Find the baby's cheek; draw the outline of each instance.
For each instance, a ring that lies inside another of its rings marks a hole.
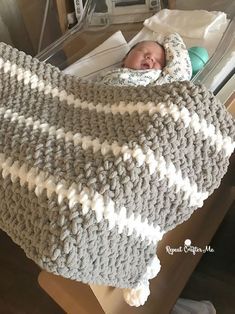
[[[129,67],[133,69],[139,69],[141,64],[139,60],[135,59],[136,60],[131,60],[131,62],[129,62]]]
[[[161,70],[162,70],[163,67],[162,66],[160,63],[156,62],[154,65],[154,69]]]

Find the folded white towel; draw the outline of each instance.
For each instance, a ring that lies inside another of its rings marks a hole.
[[[226,23],[226,14],[222,12],[217,12],[215,11],[211,12],[203,10],[173,10],[163,9],[153,16],[144,22],[144,26],[159,33],[171,33],[175,32],[179,33],[182,37],[199,38],[205,38],[210,31],[216,31],[220,28],[221,24]]]
[[[150,18],[145,20],[143,29],[133,38],[129,44],[131,46],[142,40],[154,40],[161,43],[167,33],[177,32],[182,37],[187,48],[194,46],[200,46],[205,47],[208,51],[209,56],[212,56],[218,45],[229,22],[224,12],[211,12],[203,10],[194,10],[190,11],[178,10],[171,10],[165,9],[160,11]]]
[[[63,72],[67,74],[75,75],[81,77],[91,78],[102,70],[112,69],[115,65],[119,64],[129,49],[129,47],[121,31],[115,33],[100,45],[85,56],[73,64],[66,68]]]

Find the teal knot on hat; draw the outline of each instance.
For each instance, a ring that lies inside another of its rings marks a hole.
[[[209,57],[207,50],[203,47],[192,47],[188,49],[188,51],[192,67],[192,74],[193,76],[199,71],[203,68],[207,61],[208,61]]]

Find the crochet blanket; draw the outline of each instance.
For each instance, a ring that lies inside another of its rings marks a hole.
[[[87,283],[101,284],[124,288],[126,300],[133,305],[144,304],[148,294],[148,279],[156,275],[160,268],[156,253],[157,244],[163,234],[188,218],[218,186],[227,169],[229,158],[234,148],[234,123],[231,116],[212,94],[202,86],[187,82],[177,82],[154,87],[127,87],[121,88],[89,83],[61,73],[58,69],[35,59],[1,42],[0,48],[0,226],[18,244],[23,248],[27,256],[47,271]]]

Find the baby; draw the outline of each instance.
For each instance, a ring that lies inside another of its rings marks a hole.
[[[154,41],[142,41],[133,46],[123,59],[122,68],[120,68],[106,72],[99,80],[102,83],[107,85],[124,86],[136,86],[159,85],[176,81],[190,80],[192,74],[192,70],[188,52],[182,39],[178,33],[167,35],[162,45]]]
[[[161,70],[165,67],[166,61],[165,51],[163,47],[163,46],[156,42],[152,41],[143,41],[136,44],[136,45],[132,47],[126,56],[123,61],[123,67],[128,68],[135,70],[143,70],[152,69]]]

